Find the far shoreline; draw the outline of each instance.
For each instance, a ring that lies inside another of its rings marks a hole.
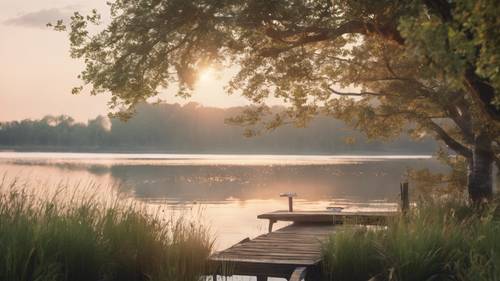
[[[332,151],[256,151],[247,152],[243,151],[230,151],[218,149],[196,150],[186,150],[180,149],[176,150],[172,150],[157,148],[146,148],[142,149],[134,147],[121,147],[117,148],[105,147],[71,147],[49,146],[0,146],[0,153],[4,153],[8,152],[13,153],[81,153],[104,154],[161,154],[184,155],[232,155],[255,156],[271,156],[273,155],[280,156],[355,156],[359,157],[366,156],[411,156],[434,157],[434,151],[420,151],[394,150],[382,150],[376,151],[360,150],[340,151],[336,152]]]

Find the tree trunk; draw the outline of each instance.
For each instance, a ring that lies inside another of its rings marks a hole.
[[[468,172],[468,186],[469,198],[475,203],[480,203],[488,200],[492,197],[493,191],[493,174],[492,176],[493,161],[492,142],[486,133],[480,133],[475,136],[474,141],[472,157],[472,161],[469,163]]]

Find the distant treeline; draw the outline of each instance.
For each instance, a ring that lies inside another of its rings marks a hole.
[[[359,133],[349,129],[340,121],[327,117],[318,117],[305,128],[296,128],[292,126],[281,127],[269,133],[249,138],[243,135],[244,128],[226,124],[225,120],[242,112],[242,106],[226,109],[201,106],[195,103],[189,103],[183,106],[176,104],[139,105],[136,116],[126,122],[101,116],[82,124],[67,116],[47,116],[39,120],[25,120],[0,123],[0,146],[4,148],[23,150],[121,151],[146,151],[188,153],[281,153],[304,154],[309,153],[326,154],[373,153],[431,153],[436,149],[435,141],[428,139],[416,143],[405,136],[391,142],[369,141]]]

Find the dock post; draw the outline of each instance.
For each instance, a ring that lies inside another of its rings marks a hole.
[[[257,277],[257,281],[267,281],[268,280],[267,276],[259,275],[257,276],[255,277]]]
[[[269,222],[268,228],[268,232],[271,233],[273,228],[273,224],[276,223],[276,220],[270,219]]]
[[[306,267],[297,267],[293,272],[288,280],[289,281],[301,281],[306,279],[307,269]]]
[[[401,206],[402,213],[405,215],[408,212],[409,208],[409,193],[408,182],[404,182],[400,184]]]
[[[296,193],[288,192],[286,193],[282,193],[281,192],[280,197],[288,197],[289,212],[293,212],[293,197],[296,197],[297,195]]]

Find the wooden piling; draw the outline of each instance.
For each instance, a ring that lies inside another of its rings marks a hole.
[[[401,205],[401,210],[403,214],[406,214],[408,212],[409,208],[409,186],[408,182],[404,182],[400,184]]]

